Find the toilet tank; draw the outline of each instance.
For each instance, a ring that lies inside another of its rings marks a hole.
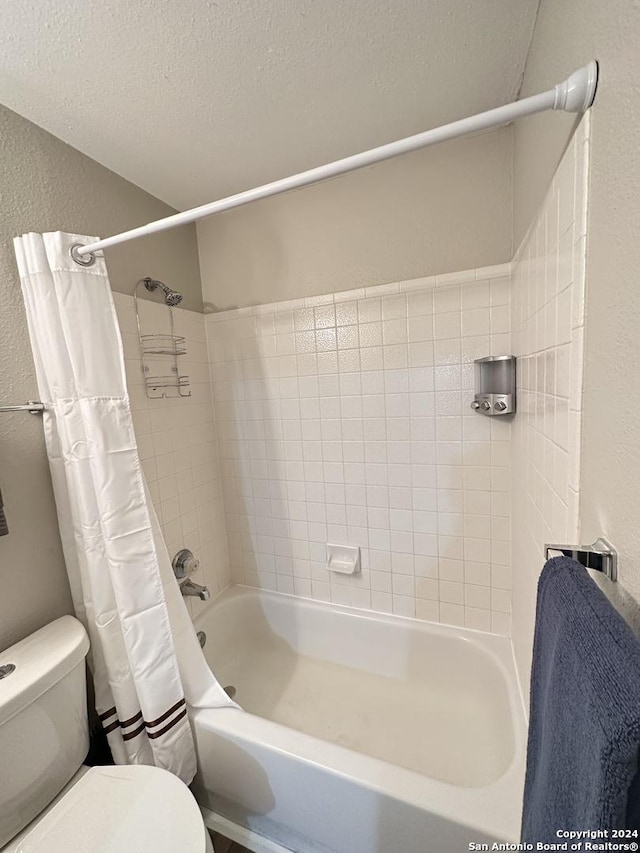
[[[89,746],[86,695],[85,657],[89,648],[88,638],[82,623],[70,616],[63,616],[0,654],[0,849],[44,809],[78,770],[87,754]]]

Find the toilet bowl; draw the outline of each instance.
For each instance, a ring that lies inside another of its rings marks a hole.
[[[213,846],[194,797],[184,783],[166,770],[143,765],[87,767],[82,765],[88,746],[84,658],[90,646],[83,626],[72,617],[66,615],[0,654],[0,697],[0,848],[1,853],[194,853],[213,853]]]

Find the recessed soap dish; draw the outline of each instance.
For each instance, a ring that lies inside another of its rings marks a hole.
[[[334,572],[351,575],[360,571],[360,548],[357,546],[334,544],[327,544],[327,569]]]

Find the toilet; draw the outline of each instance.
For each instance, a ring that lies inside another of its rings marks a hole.
[[[0,852],[5,853],[188,853],[213,853],[213,847],[195,799],[185,784],[168,771],[144,765],[89,767],[83,766],[89,744],[86,698],[85,657],[89,648],[88,637],[80,621],[65,615],[0,654]]]

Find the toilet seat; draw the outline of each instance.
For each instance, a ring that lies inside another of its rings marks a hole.
[[[204,853],[209,850],[208,837],[199,808],[191,793],[182,781],[168,772],[155,767],[138,765],[126,766],[93,767],[88,770],[57,799],[52,807],[4,849],[13,853],[129,853]]]

